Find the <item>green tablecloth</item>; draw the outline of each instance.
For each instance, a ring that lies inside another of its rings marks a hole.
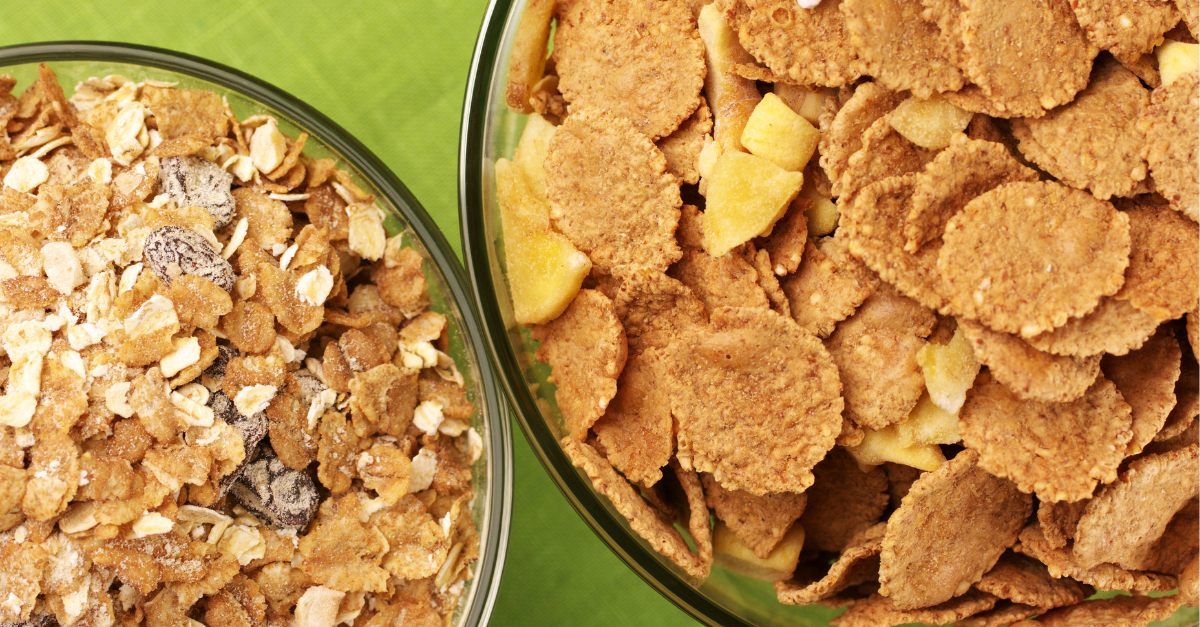
[[[351,132],[393,169],[424,205],[458,250],[456,160],[460,112],[473,46],[487,0],[415,0],[359,2],[257,0],[193,2],[148,2],[39,0],[6,3],[0,19],[0,45],[56,40],[109,40],[168,48],[211,59],[261,78],[304,100]],[[688,625],[697,624],[638,579],[591,533],[553,486],[514,423],[515,483],[512,529],[502,587],[491,622],[497,626]]]

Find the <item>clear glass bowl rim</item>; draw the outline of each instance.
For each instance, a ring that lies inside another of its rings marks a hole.
[[[176,51],[133,44],[96,41],[55,41],[0,47],[0,66],[59,61],[92,61],[122,63],[151,67],[187,75],[224,87],[283,113],[358,170],[398,211],[401,218],[426,249],[452,299],[460,310],[467,349],[473,353],[484,411],[491,446],[487,453],[487,468],[490,484],[487,500],[489,524],[481,533],[482,553],[476,567],[473,599],[463,611],[463,626],[487,626],[499,590],[511,522],[512,490],[512,439],[507,407],[501,400],[482,332],[466,273],[448,241],[429,214],[396,175],[362,143],[322,113],[282,89],[228,66]]]
[[[587,479],[576,470],[545,423],[529,388],[524,383],[523,370],[511,344],[502,317],[496,309],[497,289],[507,289],[492,282],[483,215],[484,152],[489,107],[490,79],[501,59],[499,55],[508,19],[519,0],[490,0],[477,40],[464,100],[459,153],[459,197],[462,250],[485,334],[487,348],[518,423],[542,465],[562,494],[594,533],[633,571],[660,594],[701,623],[712,626],[749,627],[755,626],[717,604],[662,563],[659,557],[630,532],[627,522],[614,516]]]

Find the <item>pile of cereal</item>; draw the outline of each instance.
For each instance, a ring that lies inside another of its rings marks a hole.
[[[420,254],[385,234],[381,209],[334,161],[303,155],[307,134],[288,138],[270,115],[238,120],[220,95],[149,80],[137,83],[119,76],[85,80],[68,101],[53,72],[43,64],[37,81],[16,97],[12,77],[0,75],[0,258],[0,375],[0,625],[206,625],[332,627],[336,625],[449,625],[478,553],[479,539],[471,517],[472,467],[483,448],[459,369],[446,353],[447,318],[431,310]]]
[[[650,545],[694,578],[706,578],[713,563],[773,583],[780,603],[851,607],[833,622],[842,627],[872,627],[908,623],[994,625],[1148,624],[1197,601],[1200,375],[1196,359],[1200,274],[1197,5],[1191,0],[528,0],[513,47],[506,96],[511,110],[530,115],[513,157],[495,164],[508,280],[517,321],[532,327],[538,359],[550,364],[566,453]]]

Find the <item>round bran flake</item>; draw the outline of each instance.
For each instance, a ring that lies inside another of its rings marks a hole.
[[[617,392],[603,414],[591,427],[606,452],[607,459],[630,481],[637,482],[648,488],[656,484],[662,476],[661,469],[667,465],[673,452],[672,423],[668,399],[659,397],[661,388],[657,384],[661,376],[661,352],[653,347],[629,355],[617,383]]]
[[[937,26],[942,45],[948,58],[959,68],[964,67],[966,60],[966,55],[962,40],[961,18],[963,7],[959,0],[922,0],[923,7],[922,18]]]
[[[1017,116],[1034,116],[1070,101],[1088,82],[1093,59],[1099,50],[1088,41],[1066,0],[1012,0],[1000,3],[987,0],[962,0],[964,11],[960,20],[966,61],[964,68],[970,80],[979,86],[997,108]]]
[[[583,442],[592,424],[604,414],[609,403],[617,392],[617,380],[625,364],[628,352],[625,332],[610,299],[599,291],[586,289],[579,291],[565,311],[553,321],[536,327],[533,332],[534,339],[542,343],[535,355],[538,360],[550,365],[552,369],[551,381],[556,385],[555,398],[571,437]]]
[[[1059,356],[1039,351],[1024,340],[1013,335],[994,331],[974,321],[961,319],[959,325],[970,342],[979,361],[988,367],[994,377],[1020,398],[1050,402],[1064,402],[1078,398],[1092,385],[1100,371],[1101,354],[1085,357]]]
[[[1023,400],[985,371],[978,376],[959,414],[959,432],[966,447],[980,452],[980,465],[990,473],[1013,480],[1022,491],[1035,493],[1041,501],[1074,501],[1089,498],[1098,482],[1108,483],[1116,478],[1118,465],[1123,458],[1131,435],[1131,409],[1111,382],[1101,377],[1078,399],[1062,403]]]
[[[850,157],[862,147],[862,134],[879,119],[894,109],[905,99],[902,94],[888,90],[878,83],[868,81],[855,88],[853,94],[826,125],[824,115],[821,121],[821,135],[819,143],[819,164],[831,182],[832,196],[842,196],[840,181],[847,168]]]
[[[1123,356],[1106,355],[1100,364],[1105,377],[1114,383],[1124,399],[1132,407],[1132,427],[1133,435],[1127,446],[1126,456],[1138,454],[1161,430],[1176,403],[1175,387],[1181,373],[1180,361],[1182,352],[1169,326],[1164,326],[1139,349]]]
[[[1170,202],[1171,207],[1195,221],[1200,221],[1200,174],[1195,166],[1200,154],[1200,75],[1194,71],[1179,76],[1170,84],[1155,89],[1151,96],[1151,104],[1137,124],[1137,129],[1146,133],[1146,157],[1156,190]]]
[[[1035,620],[1038,627],[1081,627],[1099,625],[1111,627],[1142,627],[1170,617],[1181,606],[1178,597],[1173,595],[1167,597],[1129,596],[1120,596],[1104,599],[1096,599],[1044,613]]]
[[[571,106],[606,110],[614,116],[627,118],[639,132],[653,139],[667,136],[696,110],[706,71],[703,45],[690,10],[684,3],[649,0],[571,0],[560,3],[553,52],[559,77],[559,89]]]
[[[995,118],[1011,118],[1022,117],[1021,113],[1027,113],[1027,117],[1035,118],[1045,114],[1045,110],[1040,110],[1036,112],[1019,112],[1006,108],[1004,104],[992,100],[978,85],[969,84],[957,91],[944,93],[943,97],[949,102],[962,109],[973,113],[986,115]]]
[[[850,157],[840,182],[841,195],[839,204],[850,199],[865,186],[888,177],[921,172],[939,151],[918,146],[899,133],[890,123],[891,113],[878,119],[862,134],[862,147]]]
[[[1194,358],[1200,358],[1200,328],[1200,324],[1197,319],[1200,318],[1200,309],[1194,308],[1186,314],[1186,333]]]
[[[1068,320],[1066,324],[1057,328],[1026,339],[1028,343],[1039,350],[1056,355],[1084,357],[1104,353],[1115,355],[1123,355],[1140,347],[1153,334],[1159,323],[1155,317],[1133,306],[1127,301],[1108,296],[1102,298],[1094,310],[1085,315]]]
[[[799,327],[793,320],[766,309],[721,307],[713,311],[710,324],[684,335],[667,349],[667,373],[663,381],[670,395],[672,412],[678,423],[678,457],[698,471],[711,473],[728,490],[742,489],[755,494],[804,491],[814,480],[812,469],[833,446],[840,429],[843,404],[837,370],[819,340]]]
[[[1188,30],[1194,39],[1200,34],[1200,3],[1196,0],[1173,0],[1179,11]]]
[[[782,493],[757,496],[741,490],[726,490],[706,472],[701,477],[706,502],[716,516],[723,521],[739,540],[753,551],[756,556],[766,559],[805,509],[809,497],[808,493]]]
[[[906,250],[903,229],[905,216],[911,214],[912,198],[920,175],[910,173],[884,179],[863,188],[850,202],[843,204],[838,237],[846,238],[851,253],[859,257],[884,280],[895,286],[900,292],[927,307],[937,310],[945,306],[947,299],[943,294],[942,282],[937,270],[937,260],[941,245],[940,237],[915,253]]]
[[[937,155],[916,178],[909,209],[903,223],[904,249],[915,254],[926,244],[941,237],[947,222],[974,198],[993,189],[1001,184],[1020,181],[1031,182],[1039,180],[1037,172],[1024,166],[1011,155],[1004,145],[990,141],[968,140],[954,141]]]
[[[1115,482],[1104,487],[1089,503],[1077,526],[1073,553],[1080,566],[1088,569],[1102,563],[1109,563],[1128,568],[1140,564],[1163,533],[1174,515],[1200,491],[1200,449],[1194,444],[1189,447],[1160,455],[1151,455],[1135,459]]]
[[[1144,54],[1150,52],[1163,41],[1163,35],[1180,21],[1180,13],[1171,0],[1073,0],[1070,4],[1080,25],[1087,35],[1090,41],[1100,48],[1108,51],[1123,63],[1133,64]]]
[[[1184,433],[1196,422],[1197,416],[1200,412],[1200,367],[1195,359],[1185,353],[1180,363],[1180,375],[1174,388],[1175,404],[1159,432],[1152,438],[1156,443],[1171,440]]]
[[[1127,217],[1106,202],[1054,182],[1008,183],[975,198],[947,223],[937,265],[952,312],[980,321],[993,329],[1029,337],[1065,324],[1069,318],[1086,314],[1096,307],[1101,297],[1114,294],[1124,282],[1123,273],[1129,262],[1130,240]]]
[[[845,17],[851,43],[864,63],[863,71],[891,89],[897,91],[909,90],[919,98],[927,99],[936,93],[959,90],[966,82],[961,72],[951,59],[937,27],[923,19],[921,0],[844,0],[839,8]]]
[[[578,248],[589,255],[595,267],[606,274],[626,274],[640,267],[663,271],[682,255],[673,235],[679,219],[681,202],[678,179],[666,171],[666,159],[649,139],[633,128],[629,121],[606,112],[575,107],[550,141],[546,160],[547,192],[554,226]]]
[[[878,430],[907,418],[925,388],[925,378],[915,356],[926,344],[925,340],[936,323],[934,312],[885,285],[870,295],[851,317],[839,323],[824,344],[838,369],[846,408],[845,417],[860,426]]]
[[[1140,197],[1117,204],[1128,217],[1131,241],[1130,265],[1125,272],[1125,283],[1115,296],[1152,315],[1159,322],[1177,318],[1196,307],[1200,297],[1200,231],[1195,223],[1150,197]]]
[[[1046,609],[1077,603],[1089,596],[1084,586],[1068,578],[1052,578],[1045,565],[1030,557],[1018,553],[1006,552],[991,570],[987,572],[975,586],[977,589],[1014,602]]]
[[[693,327],[704,325],[706,320],[704,305],[685,284],[660,272],[640,271],[627,276],[620,284],[613,299],[616,313],[625,329],[630,354],[649,347],[665,348],[671,340]]]
[[[656,144],[663,153],[666,160],[669,171],[685,183],[698,184],[700,176],[697,167],[698,159],[707,139],[710,139],[713,128],[713,119],[708,105],[702,100],[696,111],[671,134],[658,140]]]
[[[881,594],[886,594],[899,609],[912,609],[935,605],[963,594],[996,564],[1002,553],[1017,540],[1018,533],[1033,510],[1031,496],[1020,492],[1012,482],[990,474],[978,465],[979,454],[965,449],[937,470],[924,474],[914,482],[899,508],[890,517],[882,546],[879,579]]]
[[[1103,60],[1096,65],[1090,84],[1071,102],[1048,112],[1043,117],[1014,119],[1011,124],[1012,133],[1019,141],[1019,149],[1025,157],[1067,185],[1079,189],[1087,189],[1098,199],[1130,195],[1137,184],[1147,176],[1146,159],[1142,156],[1146,136],[1135,127],[1149,103],[1149,92],[1135,75],[1115,61]]]
[[[1112,564],[1100,564],[1089,569],[1082,568],[1076,561],[1070,547],[1051,548],[1038,525],[1033,524],[1021,530],[1016,550],[1032,557],[1045,564],[1051,576],[1057,578],[1067,577],[1103,590],[1122,590],[1134,592],[1169,591],[1177,587],[1177,579],[1172,576],[1140,571],[1124,569]],[[1085,621],[1081,623],[1067,623],[1063,626],[1078,626],[1098,624]]]
[[[991,595],[972,589],[960,596],[933,606],[909,610],[899,609],[893,600],[880,594],[874,594],[867,598],[857,602],[845,613],[829,622],[837,627],[889,627],[895,625],[914,623],[933,625],[947,625],[956,624],[963,619],[988,610],[995,606],[998,599]]]
[[[726,11],[725,18],[737,31],[740,44],[778,77],[786,77],[796,84],[838,87],[852,82],[862,74],[861,62],[849,40],[844,18],[835,0],[826,1],[811,9],[802,8],[792,0],[737,0]]]

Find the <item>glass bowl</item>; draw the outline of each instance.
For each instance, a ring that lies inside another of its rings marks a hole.
[[[812,606],[796,607],[778,603],[772,584],[742,576],[715,565],[708,580],[696,580],[657,552],[633,530],[607,499],[595,491],[586,475],[573,466],[558,443],[567,433],[553,396],[554,387],[546,381],[551,369],[533,358],[537,345],[526,328],[516,322],[503,268],[504,248],[493,166],[498,158],[511,159],[527,116],[512,113],[504,103],[509,58],[524,0],[491,0],[476,45],[464,103],[459,156],[459,194],[464,257],[481,311],[486,341],[518,421],[537,457],[567,500],[588,525],[626,565],[663,596],[702,623],[713,626],[825,627],[844,610]],[[1182,608],[1172,618],[1155,624],[1161,627],[1180,627],[1196,625],[1196,608]]]
[[[51,42],[0,48],[0,72],[14,75],[20,89],[37,79],[37,64],[47,62],[56,73],[69,98],[75,85],[86,78],[120,74],[137,81],[148,79],[176,82],[183,88],[206,89],[226,97],[239,120],[254,114],[272,114],[279,122],[281,131],[294,138],[300,132],[309,132],[304,154],[317,158],[331,157],[367,192],[376,195],[378,206],[386,213],[385,227],[389,235],[404,234],[404,244],[417,250],[427,262],[423,265],[433,309],[448,318],[450,353],[464,375],[467,393],[477,411],[471,422],[483,440],[483,452],[473,469],[474,491],[473,518],[479,534],[480,556],[453,618],[455,627],[479,627],[487,624],[499,589],[509,531],[512,497],[512,444],[507,409],[486,354],[481,324],[476,316],[465,272],[445,236],[403,183],[362,144],[330,119],[286,92],[239,71],[197,57],[151,47],[101,42]]]

